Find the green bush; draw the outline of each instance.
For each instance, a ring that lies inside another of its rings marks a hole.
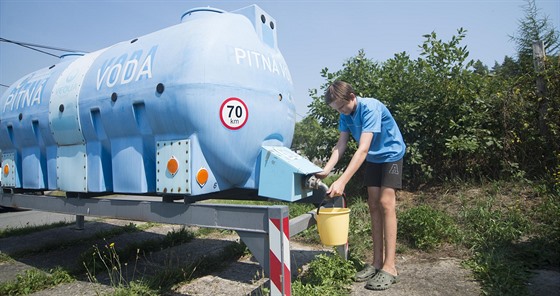
[[[456,239],[458,231],[456,226],[452,218],[444,212],[437,210],[425,205],[412,208],[405,211],[398,216],[398,237],[408,243],[411,247],[425,250],[429,250],[438,246],[442,243],[448,240],[452,240]]]
[[[466,37],[466,30],[461,28],[449,41],[439,39],[435,32],[425,35],[419,59],[412,59],[406,52],[398,53],[392,58],[383,62],[377,62],[367,58],[363,50],[343,63],[341,69],[333,72],[326,68],[321,71],[321,75],[326,81],[321,90],[337,79],[344,80],[352,84],[358,96],[377,98],[387,105],[397,122],[407,145],[403,175],[405,186],[412,189],[427,183],[440,183],[457,178],[465,180],[525,178],[531,180],[544,179],[553,192],[560,192],[560,74],[559,55],[548,55],[544,70],[537,73],[530,67],[522,67],[521,62],[506,56],[502,65],[496,63],[491,71],[479,61],[470,60],[467,47],[461,44]],[[338,114],[323,102],[323,95],[316,89],[311,89],[310,94],[313,100],[309,107],[311,114],[296,126],[293,148],[319,162],[327,160],[338,138]],[[334,168],[338,171],[345,169],[357,147],[356,142],[351,139],[347,151]],[[546,94],[540,94],[535,91],[537,79],[546,84]]]
[[[295,281],[292,286],[293,295],[341,295],[348,294],[349,288],[353,281],[352,279],[355,274],[356,270],[351,260],[344,260],[336,254],[321,254],[316,256],[314,260],[309,264],[309,268],[305,273],[302,278]]]

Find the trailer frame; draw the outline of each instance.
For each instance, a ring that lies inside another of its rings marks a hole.
[[[144,196],[114,195],[98,197],[72,197],[47,195],[43,192],[31,193],[24,192],[20,193],[9,188],[4,188],[0,193],[0,206],[17,208],[21,208],[75,215],[77,229],[83,229],[85,225],[84,217],[88,216],[192,226],[230,230],[236,231],[241,239],[246,245],[259,263],[270,280],[271,295],[291,295],[291,285],[290,238],[316,224],[316,211],[311,211],[289,220],[289,207],[285,205],[251,205],[204,203],[198,202],[190,203],[163,196]],[[344,198],[336,198],[328,201],[325,207],[340,206],[345,206]],[[337,252],[343,259],[347,259],[348,249],[348,244],[337,247]]]

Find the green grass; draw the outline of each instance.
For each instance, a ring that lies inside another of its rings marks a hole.
[[[315,259],[308,265],[308,270],[299,276],[292,284],[292,291],[293,295],[319,296],[333,295],[331,296],[345,295],[349,294],[352,278],[356,272],[355,263],[351,260],[346,261],[333,252],[330,254],[323,254],[317,255]]]
[[[27,270],[17,275],[17,279],[0,284],[0,295],[26,295],[65,283],[69,283],[75,280],[70,274],[62,269],[58,268],[49,271],[49,273],[36,269]]]
[[[113,266],[119,265],[129,261],[150,252],[158,251],[185,243],[191,241],[195,236],[195,234],[183,227],[178,230],[169,232],[162,238],[146,240],[139,242],[130,242],[123,246],[117,246],[113,243],[107,243],[103,246],[94,245],[88,250],[82,253],[80,262],[83,262],[84,267],[94,276],[99,271],[107,271],[107,263]]]
[[[8,255],[7,254],[0,251],[0,263],[10,262],[14,260]]]
[[[36,226],[14,227],[8,227],[0,230],[0,239],[2,238],[25,235],[50,229],[67,226],[76,223],[74,222],[58,222],[54,223]]]
[[[120,286],[115,289],[113,293],[108,294],[108,296],[155,296],[162,295],[158,291],[153,289],[149,287],[149,285],[142,281],[132,281],[126,285]]]
[[[454,241],[458,239],[458,230],[452,218],[444,211],[438,210],[426,205],[422,205],[405,210],[399,214],[398,236],[401,241],[405,242],[412,248],[423,250],[432,250],[440,246],[442,243]]]
[[[182,282],[189,281],[193,278],[200,277],[214,271],[218,270],[227,264],[247,254],[248,251],[245,245],[240,243],[232,243],[216,254],[202,257],[194,261],[189,262],[186,266],[180,266],[172,262],[167,265],[163,268],[159,268],[156,273],[148,277],[140,274],[140,279],[130,279],[125,278],[125,268],[126,264],[123,259],[126,255],[123,250],[117,251],[114,244],[107,245],[102,248],[95,248],[93,252],[98,266],[97,272],[106,272],[110,279],[110,285],[116,289],[111,295],[125,296],[128,295],[161,295],[170,291],[174,285]],[[171,232],[162,240],[160,245],[162,249],[170,247],[178,243],[183,243],[192,238],[192,234],[186,232],[184,228],[177,232]],[[91,273],[91,269],[88,266],[88,276],[91,282],[97,282],[95,273]],[[140,244],[136,246],[145,250],[150,248],[154,245],[150,242],[145,245]],[[137,248],[136,255],[141,251]],[[119,254],[125,254],[122,258]],[[138,256],[135,260],[139,260]]]
[[[528,295],[527,284],[533,268],[560,268],[560,196],[542,190],[530,182],[506,182],[495,181],[476,184],[459,183],[402,194],[397,203],[398,229],[398,252],[416,252],[437,253],[445,244],[453,247],[445,247],[445,252],[456,251],[457,257],[462,258],[464,266],[471,269],[475,278],[480,284],[485,295]],[[372,247],[370,218],[365,196],[354,196],[348,199],[351,211],[349,236],[350,254],[355,257],[354,267],[359,269],[360,262],[370,259]],[[294,295],[331,295],[344,294],[344,291],[332,291],[318,280],[293,282]],[[314,277],[328,279],[330,275],[329,261],[321,260],[312,264],[323,264]],[[296,238],[309,242],[319,242],[315,227]]]
[[[148,223],[140,225],[129,223],[128,225],[116,227],[108,230],[96,232],[95,234],[90,237],[86,238],[82,238],[71,240],[66,240],[62,243],[58,242],[55,242],[48,244],[41,245],[39,248],[25,250],[16,252],[11,255],[11,257],[16,258],[20,258],[26,256],[62,249],[73,246],[77,244],[82,243],[93,242],[100,239],[104,239],[114,237],[126,233],[135,232],[139,231],[144,230],[153,226],[153,223]]]
[[[469,206],[461,213],[460,222],[464,229],[465,236],[463,244],[473,251],[473,255],[464,263],[473,270],[475,277],[482,283],[484,290],[493,295],[527,294],[526,285],[526,279],[529,275],[529,266],[525,266],[529,253],[520,252],[520,238],[525,235],[529,235],[529,229],[530,223],[518,208],[503,208],[495,207],[490,198],[488,202],[483,202],[478,205]]]
[[[483,182],[479,184],[456,184],[439,187],[426,188],[421,191],[401,193],[397,205],[399,228],[397,250],[404,253],[413,252],[437,253],[445,245],[451,245],[466,267],[470,268],[480,284],[485,295],[528,295],[526,284],[532,268],[560,268],[560,196],[541,190],[528,182]],[[335,253],[318,256],[298,278],[293,281],[292,288],[293,295],[347,295],[353,274],[371,254],[372,245],[369,212],[364,196],[353,196],[348,199],[351,211],[349,237],[351,261],[342,261]],[[246,254],[247,250],[243,244],[234,244],[229,248],[215,256],[198,261],[184,267],[170,266],[147,279],[115,283],[115,295],[156,295],[170,291],[175,284],[205,275]],[[161,240],[151,241],[119,248],[117,255],[120,263],[138,256],[138,250],[155,251],[188,241],[195,235],[204,235],[208,232],[202,229],[195,234],[179,232],[170,234]],[[314,209],[313,205],[283,203],[274,203],[290,206],[290,218],[295,217]],[[320,244],[315,226],[292,239]],[[268,202],[227,201],[231,203],[272,205]],[[15,295],[6,293],[0,289],[0,294]],[[450,250],[445,248],[446,256]]]
[[[182,282],[189,281],[195,278],[201,277],[215,271],[217,271],[223,268],[228,264],[238,259],[242,256],[247,254],[248,251],[246,247],[243,243],[232,243],[216,254],[202,257],[184,267],[172,266],[159,272],[148,281],[150,287],[157,288],[162,292],[169,291],[173,285]]]

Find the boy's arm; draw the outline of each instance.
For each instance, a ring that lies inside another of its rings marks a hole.
[[[330,197],[341,196],[344,192],[345,187],[351,178],[357,171],[363,163],[366,158],[368,152],[373,138],[373,133],[369,132],[365,132],[361,134],[358,148],[352,158],[348,166],[342,175],[332,184],[327,192]]]
[[[328,176],[336,164],[344,153],[347,147],[347,143],[349,139],[349,132],[341,132],[338,140],[336,145],[333,149],[330,157],[322,172],[314,174],[317,177],[322,179]]]

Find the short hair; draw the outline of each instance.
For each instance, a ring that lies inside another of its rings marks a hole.
[[[354,91],[353,87],[348,83],[341,80],[336,80],[326,89],[324,100],[326,104],[330,104],[335,101],[339,100],[350,101],[351,95]]]

